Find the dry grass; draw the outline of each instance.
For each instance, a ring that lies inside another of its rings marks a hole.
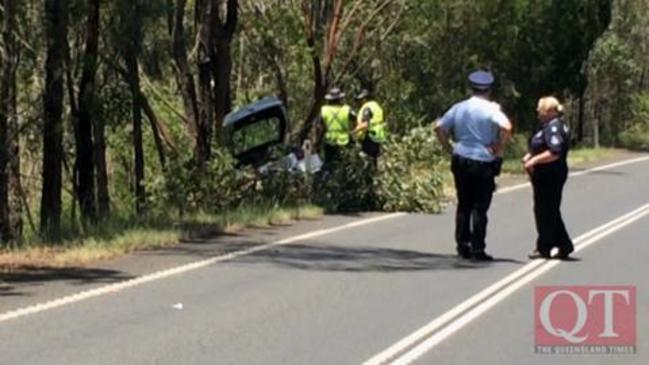
[[[234,233],[248,227],[267,227],[290,224],[298,220],[310,220],[322,217],[323,209],[313,206],[305,206],[298,208],[269,208],[243,209],[237,212],[223,215],[197,214],[185,219],[179,224],[170,224],[169,228],[147,227],[122,228],[119,224],[104,226],[95,233],[73,239],[69,239],[56,246],[41,242],[30,242],[25,248],[9,250],[0,250],[0,272],[9,272],[26,268],[37,268],[41,267],[56,268],[83,266],[96,261],[117,257],[138,250],[151,249],[175,245],[185,238],[211,236],[226,232]]]
[[[593,149],[595,148],[580,148],[571,150],[569,156],[569,164],[571,169],[587,168],[593,165],[609,163],[612,160],[623,158],[629,151],[619,149],[605,148]],[[514,158],[506,159],[503,164],[501,180],[500,182],[506,186],[509,184],[515,184],[527,181],[527,178],[520,161],[521,156]],[[455,190],[452,176],[449,165],[448,172],[445,176],[444,183],[444,191],[449,200],[455,199]]]
[[[597,149],[591,148],[581,148],[579,149],[575,149],[570,151],[568,159],[568,162],[571,168],[579,168],[597,161],[605,160],[613,157],[621,151],[609,148],[601,148]],[[523,175],[524,173],[520,159],[524,156],[520,156],[520,158],[509,159],[504,161],[502,172],[504,173],[511,174],[519,174]]]

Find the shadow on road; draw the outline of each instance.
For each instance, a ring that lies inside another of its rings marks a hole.
[[[0,297],[7,296],[23,296],[27,295],[25,289],[29,287],[41,286],[49,282],[64,282],[71,285],[104,284],[108,284],[134,278],[119,271],[102,269],[82,268],[62,268],[24,267],[19,270],[14,272],[0,274]]]
[[[243,256],[230,262],[234,264],[267,264],[301,270],[344,272],[402,272],[413,271],[483,269],[496,264],[524,264],[520,261],[504,258],[496,258],[492,263],[482,263],[459,259],[454,255],[375,247],[351,247],[328,245],[315,243],[311,245],[293,245],[277,246]],[[0,297],[16,297],[33,295],[35,287],[43,287],[50,283],[69,285],[109,284],[135,278],[124,271],[95,268],[83,268],[79,267],[69,268],[24,267],[14,272],[0,274]],[[259,242],[240,237],[234,242],[209,242],[195,241],[170,248],[135,253],[133,257],[153,255],[158,256],[177,255],[198,258],[208,258],[261,246]]]
[[[564,258],[560,260],[563,262],[581,262],[582,260],[581,258],[577,257],[569,256],[571,257]]]
[[[233,263],[242,264],[269,264],[303,270],[353,272],[387,272],[410,271],[442,270],[475,269],[485,268],[491,265],[500,263],[523,264],[523,262],[510,259],[497,259],[491,263],[479,263],[459,259],[454,255],[428,253],[415,251],[373,247],[348,247],[317,244],[319,245],[289,245],[259,252],[237,259]]]

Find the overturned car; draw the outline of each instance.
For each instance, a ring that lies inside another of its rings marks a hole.
[[[237,167],[252,166],[261,173],[265,173],[271,170],[283,170],[309,172],[318,172],[322,166],[322,162],[317,153],[313,153],[309,140],[299,147],[291,146],[287,143],[289,126],[288,114],[281,100],[274,97],[268,97],[242,107],[226,116],[223,125],[228,147],[237,162]]]

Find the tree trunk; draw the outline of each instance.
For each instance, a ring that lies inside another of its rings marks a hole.
[[[199,84],[198,107],[198,123],[195,153],[195,159],[198,166],[203,166],[210,157],[211,153],[212,123],[214,111],[211,88],[211,67],[209,63],[199,64]]]
[[[174,16],[174,22],[172,34],[172,53],[174,60],[177,81],[181,92],[186,118],[188,119],[187,128],[191,136],[196,136],[197,132],[197,117],[198,113],[197,106],[197,99],[195,81],[190,69],[187,57],[187,48],[185,38],[184,20],[185,16],[186,0],[177,0]]]
[[[4,12],[2,31],[2,52],[5,56],[0,61],[0,188],[0,244],[12,242],[19,243],[22,237],[22,211],[19,191],[20,163],[19,135],[16,114],[16,74],[19,61],[19,48],[15,36],[17,21],[16,23],[18,0],[4,0],[2,4]]]
[[[144,214],[146,210],[146,193],[144,185],[144,159],[142,129],[142,107],[138,57],[141,50],[142,38],[142,6],[139,0],[121,0],[123,23],[121,24],[122,34],[122,54],[126,67],[126,72],[125,77],[131,93],[132,107],[133,138],[134,158],[134,170],[135,178],[134,182],[135,202],[135,210],[138,215]]]
[[[318,31],[319,23],[318,21],[319,17],[316,17],[317,9],[312,9],[306,0],[303,3],[303,8],[307,45],[310,50],[313,70],[313,79],[314,83],[313,90],[313,100],[311,106],[298,135],[300,145],[303,140],[307,139],[312,129],[312,123],[315,119],[320,111],[327,87],[320,57],[316,49],[316,35]]]
[[[214,80],[214,100],[215,106],[214,123],[217,133],[217,137],[221,135],[220,131],[225,117],[232,109],[231,84],[232,63],[231,46],[238,21],[238,0],[227,0],[227,12],[224,23],[221,18],[219,13],[219,24],[214,29],[215,33],[214,50],[213,76]]]
[[[219,0],[209,0],[202,4],[199,2],[196,3],[196,13],[199,18],[197,22],[199,24],[195,54],[198,70],[198,95],[197,108],[198,112],[197,121],[197,137],[195,149],[195,160],[198,166],[203,166],[210,157],[211,151],[212,124],[214,119],[214,104],[212,94],[212,64],[214,61],[214,34],[213,30],[217,23],[217,8],[219,4]]]
[[[577,128],[577,142],[580,143],[583,141],[584,137],[585,112],[585,87],[579,95],[579,100],[578,104],[579,106]]]
[[[314,53],[312,57],[313,63],[314,79],[313,100],[310,107],[302,128],[299,134],[299,142],[301,146],[303,140],[307,139],[312,129],[313,122],[320,112],[326,92],[326,86],[324,81],[319,57]]]
[[[135,175],[134,188],[136,198],[135,209],[138,216],[145,213],[146,194],[144,184],[144,159],[142,129],[142,111],[140,93],[141,95],[138,67],[138,59],[133,55],[129,55],[126,60],[128,72],[128,81],[130,88],[132,100],[133,145],[134,151],[134,171]]]
[[[43,136],[43,172],[41,206],[41,214],[40,231],[48,238],[58,240],[60,236],[62,173],[62,160],[63,156],[62,139],[63,134],[62,127],[63,97],[63,68],[64,54],[67,44],[68,0],[45,0],[45,33],[47,37],[47,51],[45,67],[44,119]]]
[[[593,104],[593,127],[592,125],[593,131],[593,147],[597,149],[600,148],[600,140],[599,136],[600,128],[600,118],[602,118],[603,111],[598,97],[594,91],[591,101]]]
[[[14,0],[10,0],[12,4],[8,4],[9,8],[13,8],[9,28],[12,29],[12,34],[8,36],[6,44],[10,45],[9,49],[12,60],[6,65],[9,67],[6,81],[9,86],[9,110],[8,129],[10,137],[9,142],[9,163],[10,167],[9,188],[10,229],[12,233],[14,244],[19,246],[22,242],[23,230],[23,202],[22,198],[23,194],[21,183],[21,173],[20,168],[21,164],[20,153],[20,126],[18,125],[17,86],[17,73],[21,55],[17,37],[15,36],[17,27],[16,22],[18,2]]]
[[[10,228],[9,211],[9,178],[10,174],[9,163],[9,140],[7,111],[5,95],[5,85],[3,82],[2,89],[2,106],[0,106],[0,243],[6,243],[12,241],[12,236]]]
[[[83,70],[79,89],[78,118],[77,124],[78,132],[76,155],[77,181],[78,196],[83,222],[94,222],[96,218],[95,187],[95,170],[93,154],[93,126],[95,99],[97,60],[100,14],[100,0],[92,0],[92,5],[89,9],[87,24],[86,43],[85,55],[83,61]]]
[[[108,177],[106,159],[106,150],[105,123],[102,116],[98,116],[93,119],[94,123],[93,127],[94,141],[94,152],[93,154],[96,171],[97,201],[98,205],[97,208],[98,218],[102,220],[107,218],[110,213],[110,197],[108,187]]]
[[[192,126],[195,137],[194,156],[195,161],[198,166],[203,166],[210,157],[214,126],[219,130],[225,116],[231,109],[231,101],[230,78],[232,67],[230,46],[237,23],[238,11],[238,0],[227,0],[227,13],[225,23],[221,22],[219,12],[222,1],[218,0],[195,1],[194,17],[197,30],[195,44],[190,59],[197,65],[197,86],[189,66],[186,48],[183,22],[185,12],[186,0],[177,0],[172,38],[173,45],[172,50],[178,82],[181,90],[185,112]]]
[[[161,132],[159,128],[160,123],[153,109],[150,105],[147,99],[144,94],[141,94],[140,97],[141,106],[143,111],[150,123],[152,133],[158,154],[159,160],[162,168],[164,169],[166,165],[166,160],[163,141],[161,137]]]
[[[215,86],[214,87],[214,102],[215,106],[214,123],[217,138],[221,138],[221,130],[225,116],[232,110],[231,85],[232,59],[231,57],[230,40],[224,41],[219,40],[217,44],[213,74]]]

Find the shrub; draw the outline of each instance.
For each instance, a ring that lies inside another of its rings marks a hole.
[[[377,210],[381,205],[376,197],[373,179],[375,175],[373,164],[371,160],[362,154],[358,146],[354,145],[342,150],[340,160],[334,165],[327,165],[313,177],[313,203],[321,206],[330,212],[344,212]]]
[[[649,150],[649,93],[645,93],[637,96],[634,101],[632,113],[633,117],[631,121],[631,126],[620,135],[620,142],[622,146],[632,149],[643,150]]]
[[[638,124],[625,131],[620,135],[620,142],[622,146],[630,149],[646,151],[649,150],[649,124]]]
[[[314,202],[323,206],[329,211],[365,211],[369,210],[421,212],[426,213],[437,213],[443,208],[443,155],[441,147],[435,139],[431,127],[420,127],[412,130],[403,137],[391,137],[383,147],[383,154],[376,164],[369,158],[361,153],[359,146],[353,146],[343,151],[342,160],[330,171],[325,171],[316,176]]]
[[[524,134],[519,134],[514,135],[509,143],[505,149],[504,156],[504,160],[513,159],[517,161],[521,159],[528,151],[528,136]]]
[[[281,168],[281,163],[261,174],[251,167],[237,168],[236,163],[226,150],[216,149],[209,163],[202,168],[195,167],[191,156],[182,156],[170,161],[163,174],[149,178],[147,187],[150,210],[154,216],[168,216],[176,213],[181,216],[198,212],[217,213],[250,207],[288,207],[316,203],[331,212],[382,211],[401,211],[435,213],[441,210],[443,202],[443,154],[430,128],[420,127],[412,130],[403,137],[391,137],[383,147],[383,154],[377,164],[362,153],[359,146],[355,145],[344,150],[340,161],[335,167],[319,173],[314,176]]]
[[[435,137],[431,127],[419,127],[412,130],[404,136],[391,138],[384,147],[384,153],[379,163],[378,169],[377,190],[382,203],[382,211],[402,211],[432,213],[438,213],[443,207],[443,179],[445,166],[443,157],[445,154]]]
[[[218,212],[238,204],[243,200],[246,185],[254,178],[250,173],[235,168],[235,161],[227,151],[218,149],[213,152],[211,160],[202,168],[197,167],[190,155],[180,156],[170,161],[162,174],[150,177],[147,183],[149,206],[154,214],[167,215],[171,210],[175,210],[181,215],[192,212]]]

